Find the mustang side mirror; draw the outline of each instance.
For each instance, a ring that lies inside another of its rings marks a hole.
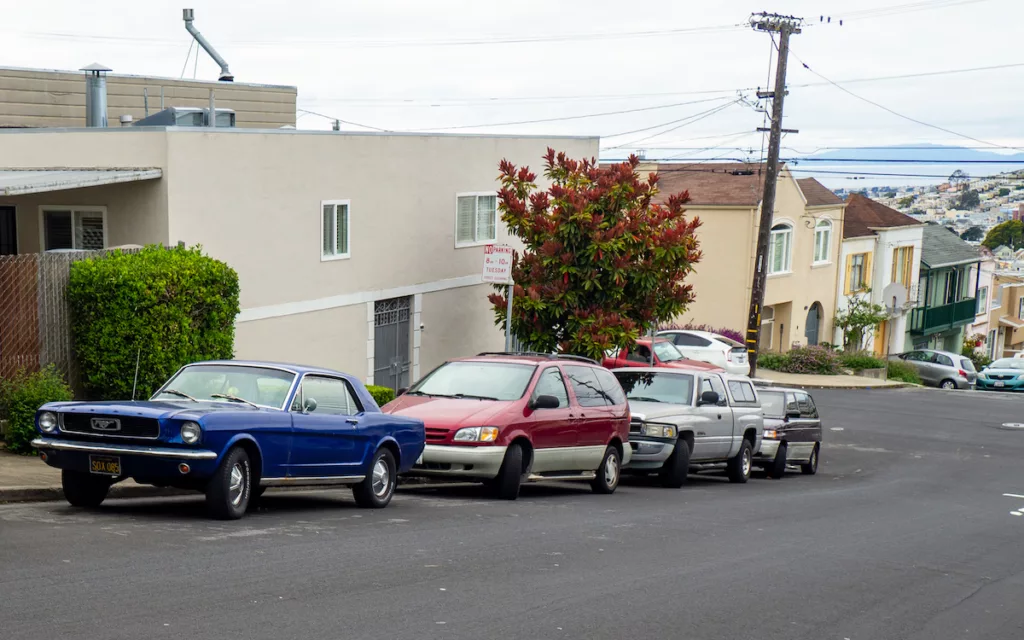
[[[549,395],[539,395],[531,403],[531,409],[557,409],[560,405],[560,401],[556,397]]]
[[[317,401],[313,398],[306,398],[304,404],[303,409],[303,413],[311,413],[316,410],[317,406]]]
[[[716,391],[712,390],[708,390],[701,393],[699,405],[717,405],[719,401],[719,395]]]
[[[408,387],[403,387],[396,390],[396,397],[404,394],[408,391]]]

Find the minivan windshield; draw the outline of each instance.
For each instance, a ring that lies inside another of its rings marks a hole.
[[[783,392],[763,390],[758,394],[765,417],[780,418],[785,418],[785,396]]]
[[[230,402],[282,409],[296,374],[284,370],[253,366],[213,364],[187,366],[177,373],[152,399],[180,401],[184,400]]]
[[[653,348],[660,362],[669,362],[683,359],[684,358],[683,354],[679,351],[675,345],[667,341],[656,341]]]
[[[994,361],[989,365],[988,369],[1009,369],[1024,370],[1024,359],[1007,358],[1003,358]]]
[[[689,374],[675,373],[616,371],[615,375],[626,394],[628,400],[637,401],[688,405],[692,404],[692,394],[694,382],[693,376]]]
[[[433,371],[409,390],[407,394],[485,400],[496,400],[507,401],[519,399],[524,395],[537,366],[525,364],[477,361],[456,361],[446,363]]]

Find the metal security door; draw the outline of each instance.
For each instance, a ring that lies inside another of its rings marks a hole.
[[[410,297],[404,297],[375,302],[374,329],[374,384],[389,387],[395,390],[409,386],[410,368]]]
[[[811,307],[808,313],[805,325],[805,335],[808,346],[814,346],[818,344],[819,336],[819,330],[822,313],[821,307],[819,303],[815,302]]]

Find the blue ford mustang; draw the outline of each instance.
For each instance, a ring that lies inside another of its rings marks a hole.
[[[32,442],[46,463],[61,470],[65,498],[74,506],[93,507],[103,502],[112,484],[129,477],[140,483],[204,491],[211,514],[221,519],[238,519],[267,486],[351,485],[358,505],[378,509],[390,503],[398,474],[408,471],[422,454],[425,440],[424,425],[420,420],[384,414],[358,378],[326,369],[258,362],[210,361],[183,366],[149,401],[48,403],[38,410],[35,423],[41,436]]]

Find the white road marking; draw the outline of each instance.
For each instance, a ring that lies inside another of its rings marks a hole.
[[[832,431],[842,431],[845,429],[841,427],[833,427],[829,429]]]
[[[1024,499],[1024,495],[1005,493],[1002,496],[1009,497]]]
[[[1024,513],[1023,513],[1019,511],[1011,511],[1010,514],[1014,516],[1024,516]]]

